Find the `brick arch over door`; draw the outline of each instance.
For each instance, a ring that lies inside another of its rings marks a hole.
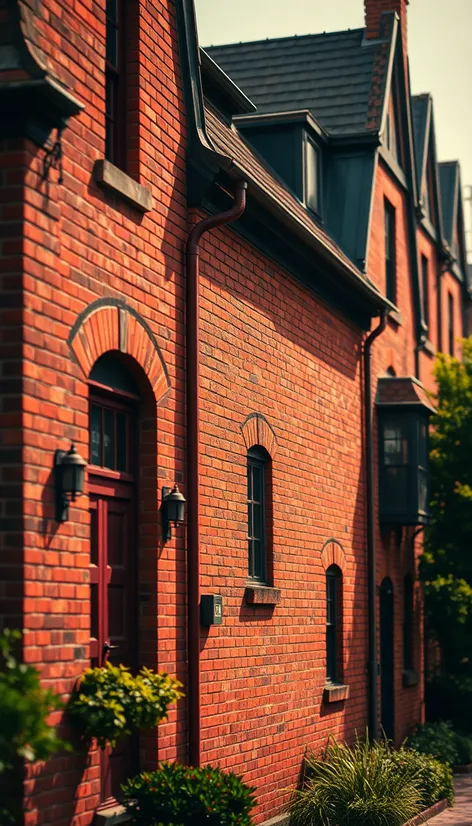
[[[332,538],[326,541],[323,546],[321,552],[321,559],[325,572],[331,565],[337,565],[339,569],[343,572],[345,568],[345,553],[341,543]]]
[[[167,368],[156,340],[146,321],[133,309],[118,299],[99,299],[88,306],[78,317],[71,331],[68,341],[71,350],[85,377],[89,376],[92,367],[99,357],[110,351],[117,351],[131,356],[144,369],[155,395],[156,402],[160,402],[169,392],[171,387]]]
[[[272,428],[263,415],[259,413],[250,413],[241,426],[242,435],[247,449],[258,445],[264,448],[272,459],[274,458],[278,447],[276,436]]]

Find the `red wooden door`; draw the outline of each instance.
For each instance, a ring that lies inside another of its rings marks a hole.
[[[131,483],[99,475],[90,477],[89,484],[91,520],[91,548],[90,571],[91,595],[91,632],[90,649],[92,665],[104,665],[107,660],[115,664],[121,663],[134,669],[137,665],[135,560],[137,555],[134,540],[134,491]],[[101,756],[101,802],[119,798],[121,785],[130,775],[138,771],[135,746],[131,738],[119,742],[114,750],[107,749]]]

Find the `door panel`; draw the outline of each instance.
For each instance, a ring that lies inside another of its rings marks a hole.
[[[133,485],[124,483],[117,486],[115,481],[97,477],[90,481],[91,542],[90,579],[91,634],[90,641],[90,654],[93,665],[103,666],[107,660],[116,665],[120,663],[133,669],[137,666],[135,561],[136,551],[133,541],[133,524],[134,508]],[[107,749],[101,753],[101,797],[102,803],[119,797],[121,784],[133,773],[137,772],[137,755],[133,737],[118,743],[114,750]]]

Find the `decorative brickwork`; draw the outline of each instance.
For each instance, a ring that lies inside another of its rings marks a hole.
[[[265,448],[267,452],[272,459],[274,458],[278,447],[276,436],[271,426],[262,414],[258,413],[251,413],[246,419],[241,427],[241,430],[245,444],[248,450],[252,447],[258,445]]]
[[[329,539],[324,544],[321,553],[321,559],[324,569],[327,570],[333,564],[337,565],[343,572],[345,568],[345,554],[342,546],[336,539]]]
[[[109,351],[116,351],[127,354],[135,359],[142,367],[148,377],[156,398],[156,402],[160,402],[170,389],[170,382],[167,369],[158,345],[147,323],[134,311],[121,301],[98,300],[85,309],[74,326],[69,337],[69,345],[85,377],[89,376],[92,366],[99,357]]]

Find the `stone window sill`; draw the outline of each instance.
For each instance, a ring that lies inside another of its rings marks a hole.
[[[403,687],[414,687],[418,685],[419,681],[418,675],[414,669],[405,669],[403,672]]]
[[[332,703],[344,701],[349,698],[350,689],[348,685],[333,683],[328,683],[324,686],[323,697],[323,703]]]
[[[272,606],[277,605],[281,600],[281,591],[280,589],[265,585],[253,583],[248,583],[245,588],[245,602],[249,605],[267,605]]]
[[[94,179],[99,186],[104,189],[112,192],[126,201],[139,211],[145,213],[151,211],[153,207],[153,200],[152,195],[149,189],[139,184],[127,174],[107,160],[103,159],[96,161],[94,165],[93,174]]]
[[[401,312],[394,310],[390,310],[388,317],[388,320],[394,324],[394,326],[402,326],[403,324],[403,317],[401,313]]]
[[[423,343],[422,349],[425,352],[429,355],[433,357],[435,356],[436,351],[433,344],[432,343],[429,339],[426,339]]]
[[[117,803],[118,804],[102,810],[98,810],[95,814],[93,822],[94,826],[118,826],[118,824],[127,823],[131,823],[131,815],[127,813],[125,809],[122,805]]]

